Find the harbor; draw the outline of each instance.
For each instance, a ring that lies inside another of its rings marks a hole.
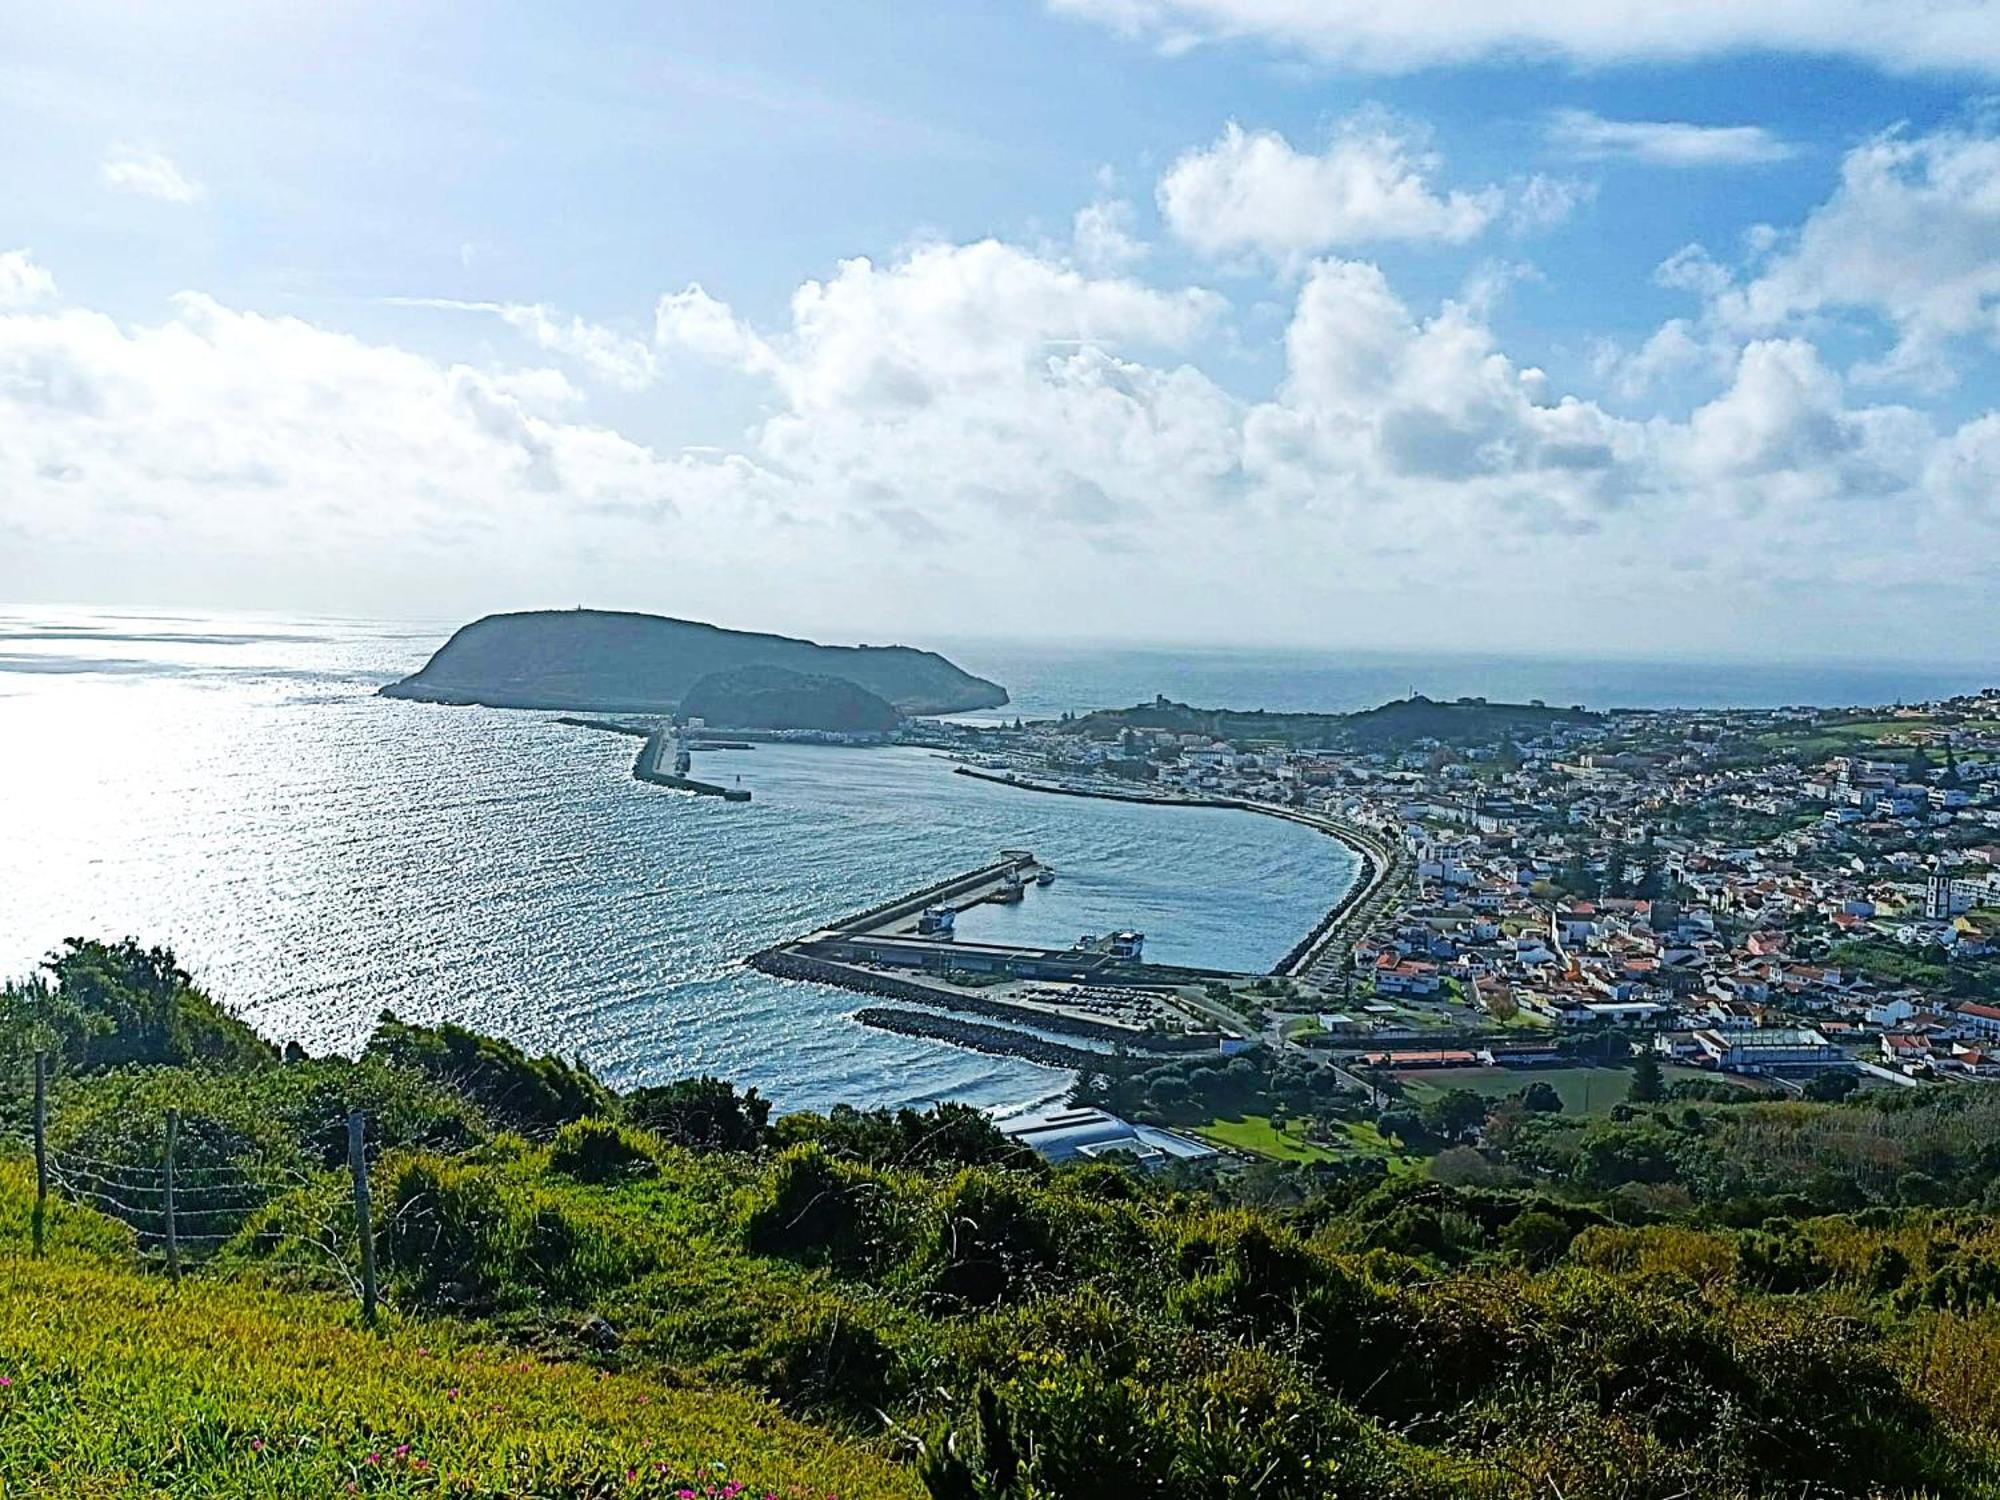
[[[866,1007],[854,1017],[863,1024],[1065,1067],[1107,1051],[1178,1055],[1252,1041],[1258,1029],[1215,996],[1273,982],[1270,975],[1146,960],[1143,933],[1128,928],[1080,936],[1068,948],[965,940],[957,934],[957,916],[984,903],[1020,903],[1058,877],[1029,850],[1009,849],[993,861],[941,879],[762,950],[745,962],[769,976],[833,986],[899,1005]],[[1318,955],[1330,938],[1325,918],[1293,954]]]
[[[1365,932],[1409,885],[1413,873],[1408,855],[1399,843],[1349,819],[1237,797],[1153,793],[1047,780],[959,765],[954,773],[988,783],[1045,794],[1167,807],[1233,809],[1288,820],[1338,839],[1354,850],[1361,862],[1360,875],[1310,930],[1270,971],[1273,976],[1301,980],[1329,989],[1343,984],[1346,956],[1355,937]]]

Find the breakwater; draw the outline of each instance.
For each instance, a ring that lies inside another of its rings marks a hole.
[[[865,1026],[910,1036],[943,1041],[972,1051],[1017,1058],[1054,1068],[1080,1070],[1103,1067],[1105,1054],[1074,1048],[1007,1028],[985,1025],[952,1017],[884,1007],[864,1007],[853,1018]]]
[[[729,788],[661,770],[660,763],[672,734],[671,728],[663,727],[650,732],[635,761],[632,774],[636,780],[702,795],[717,797],[733,802],[749,802],[752,794],[743,788]]]
[[[650,726],[601,719],[564,715],[557,718],[555,722],[564,726],[581,728],[643,739],[655,732]]]
[[[956,766],[954,774],[988,782],[1054,795],[1168,807],[1235,807],[1243,804],[1228,799],[1178,796],[1171,797],[1109,789],[1099,790],[1021,779],[1014,775],[992,772],[965,766]]]
[[[873,970],[850,967],[780,947],[761,951],[746,961],[750,967],[774,977],[819,983],[865,994],[969,1014],[1149,1052],[1176,1054],[1212,1050],[1219,1040],[1216,1034],[1150,1032],[925,984]]]
[[[828,931],[851,932],[884,925],[927,906],[947,901],[968,891],[1004,878],[1010,874],[1025,877],[1036,868],[1036,860],[1026,850],[1006,853],[1001,860],[900,895],[828,924]]]

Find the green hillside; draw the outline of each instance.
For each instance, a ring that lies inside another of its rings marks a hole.
[[[917,1497],[922,1489],[905,1467],[783,1417],[768,1402],[746,1394],[620,1374],[483,1340],[468,1326],[417,1317],[395,1318],[377,1332],[359,1328],[351,1299],[262,1289],[241,1279],[205,1277],[175,1285],[114,1253],[97,1255],[65,1245],[43,1261],[27,1260],[20,1235],[28,1178],[16,1169],[0,1177],[9,1233],[0,1246],[0,1427],[0,1483],[8,1496],[334,1496],[352,1487],[365,1494],[664,1496],[738,1481],[755,1494]]]
[[[2000,1222],[1986,1205],[1993,1106],[1663,1103],[1592,1121],[1552,1112],[1514,1120],[1509,1157],[1538,1167],[1503,1186],[1461,1186],[1421,1174],[1477,1156],[1464,1145],[1391,1164],[1369,1156],[1146,1175],[1111,1162],[1050,1168],[967,1108],[774,1116],[767,1101],[711,1079],[614,1094],[577,1067],[465,1032],[384,1021],[359,1061],[255,1050],[166,956],[126,945],[72,944],[45,983],[0,989],[0,1070],[40,1044],[60,1058],[47,1134],[60,1190],[110,1211],[58,1201],[46,1260],[27,1259],[29,1184],[18,1086],[0,1088],[0,1476],[9,1495],[315,1496],[354,1492],[610,1497],[749,1485],[754,1495],[1059,1500],[1117,1494],[1294,1500],[1641,1500],[2000,1495]],[[350,1285],[358,1264],[344,1122],[351,1107],[366,1113],[384,1320],[363,1328]],[[200,1230],[179,1286],[162,1274],[156,1185],[167,1109],[176,1110],[180,1209]]]
[[[808,730],[879,733],[895,728],[902,715],[884,699],[845,679],[801,673],[778,667],[757,665],[707,675],[695,682],[681,702],[680,712],[690,718],[702,718],[710,728],[765,730]]]
[[[1128,708],[1096,710],[1064,725],[1066,731],[1098,739],[1116,739],[1126,730],[1164,730],[1179,734],[1197,734],[1231,742],[1381,751],[1431,742],[1461,746],[1490,745],[1513,739],[1530,739],[1558,728],[1602,723],[1606,716],[1579,708],[1552,708],[1539,704],[1513,704],[1474,699],[1439,702],[1419,695],[1351,713],[1308,713],[1195,707],[1162,699]]]

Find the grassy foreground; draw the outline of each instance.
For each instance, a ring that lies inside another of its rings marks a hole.
[[[402,1320],[374,1335],[357,1327],[351,1305],[324,1298],[199,1280],[180,1285],[64,1250],[45,1261],[0,1254],[0,1489],[15,1496],[321,1497],[340,1494],[494,1496],[663,1496],[742,1483],[749,1497],[910,1497],[922,1492],[909,1472],[779,1415],[772,1406],[744,1393],[679,1388],[468,1342],[448,1325]]]

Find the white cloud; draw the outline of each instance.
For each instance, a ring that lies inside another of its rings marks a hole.
[[[829,282],[807,281],[791,299],[792,329],[782,338],[764,339],[696,285],[661,302],[660,339],[774,378],[800,410],[902,411],[919,409],[952,395],[981,395],[991,382],[1017,379],[1076,349],[1155,350],[1184,348],[1219,319],[1226,305],[1217,294],[1196,288],[1157,291],[1125,277],[1097,277],[994,240],[964,245],[926,244],[889,267],[861,258],[843,262]]]
[[[1721,390],[1687,417],[1611,414],[1500,347],[1486,311],[1505,277],[1483,277],[1469,299],[1416,309],[1368,262],[1326,258],[1304,268],[1282,346],[1283,376],[1258,399],[1233,395],[1200,367],[1207,350],[1234,332],[1213,293],[1082,271],[1065,254],[988,242],[923,245],[885,263],[856,258],[796,290],[787,315],[760,329],[696,286],[660,300],[655,387],[703,379],[697,360],[724,364],[767,386],[765,414],[732,446],[665,452],[577,420],[569,382],[540,366],[478,370],[186,295],[161,322],[131,324],[61,305],[0,315],[0,546],[45,585],[216,573],[278,592],[388,575],[440,598],[620,598],[748,623],[811,626],[815,616],[933,629],[1059,621],[1066,629],[1362,638],[1410,629],[1437,643],[1475,619],[1483,641],[1520,643],[1585,609],[1600,644],[1719,640],[1760,607],[1781,624],[1803,599],[1842,619],[1863,619],[1884,588],[1922,586],[1963,619],[1986,599],[1999,553],[2000,430],[1990,414],[1947,432],[1915,409],[1863,403],[1804,337],[1758,338],[1728,362]],[[524,317],[530,335],[571,343],[568,321]]]
[[[1101,23],[1177,53],[1205,41],[1249,38],[1349,67],[1390,73],[1491,58],[1551,58],[1589,65],[1648,60],[1676,60],[1753,51],[1845,57],[1897,70],[1936,69],[2000,74],[2000,34],[1989,0],[1935,0],[1915,7],[1900,0],[1705,0],[1542,0],[1533,4],[1497,4],[1490,0],[1435,0],[1422,4],[1384,4],[1377,0],[1049,0],[1052,9]]]
[[[1144,260],[1151,249],[1133,233],[1135,215],[1132,205],[1123,199],[1101,198],[1081,209],[1074,215],[1072,241],[1076,260],[1084,269],[1097,272],[1117,272]]]
[[[1621,158],[1674,167],[1731,166],[1767,164],[1787,159],[1795,154],[1793,146],[1760,126],[1708,126],[1679,122],[1609,120],[1585,110],[1566,109],[1553,112],[1547,124],[1547,138],[1553,146],[1587,160]]]
[[[200,200],[206,194],[203,186],[185,175],[164,153],[151,146],[126,143],[113,145],[101,165],[101,175],[107,185],[173,204],[186,205]]]
[[[656,375],[655,358],[649,344],[573,315],[566,317],[540,304],[514,304],[434,298],[396,298],[398,304],[495,315],[540,348],[575,361],[599,382],[621,390],[636,391],[651,385]]]
[[[1896,339],[1887,356],[1856,371],[1864,379],[1899,379],[1934,387],[1953,379],[1948,357],[1953,340],[1973,335],[2000,336],[2000,136],[1947,131],[1923,137],[1883,136],[1858,147],[1844,158],[1838,190],[1808,216],[1792,241],[1776,241],[1759,273],[1735,286],[1702,286],[1714,300],[1713,314],[1723,326],[1747,336],[1783,330],[1826,313],[1855,311],[1879,317]]]
[[[18,249],[0,253],[0,311],[29,307],[54,298],[56,289],[53,276],[36,262],[28,250]]]
[[[209,576],[233,591],[261,588],[267,597],[325,598],[328,587],[365,591],[391,578],[443,588],[482,575],[547,588],[604,547],[636,566],[707,548],[720,560],[734,554],[733,527],[770,525],[783,493],[746,460],[662,456],[616,433],[564,419],[573,395],[560,375],[530,368],[486,373],[346,336],[300,320],[233,310],[199,294],[181,294],[164,321],[128,325],[78,307],[0,315],[0,533],[24,576],[66,575],[89,589]]]
[[[1246,131],[1233,121],[1212,145],[1183,154],[1160,180],[1157,200],[1172,232],[1201,253],[1220,256],[1255,251],[1282,263],[1330,249],[1390,241],[1464,242],[1483,232],[1508,206],[1508,192],[1494,185],[1468,191],[1431,186],[1440,160],[1403,132],[1383,121],[1350,120],[1319,153],[1300,152],[1276,131]],[[1551,205],[1543,193],[1536,210],[1545,218]]]

